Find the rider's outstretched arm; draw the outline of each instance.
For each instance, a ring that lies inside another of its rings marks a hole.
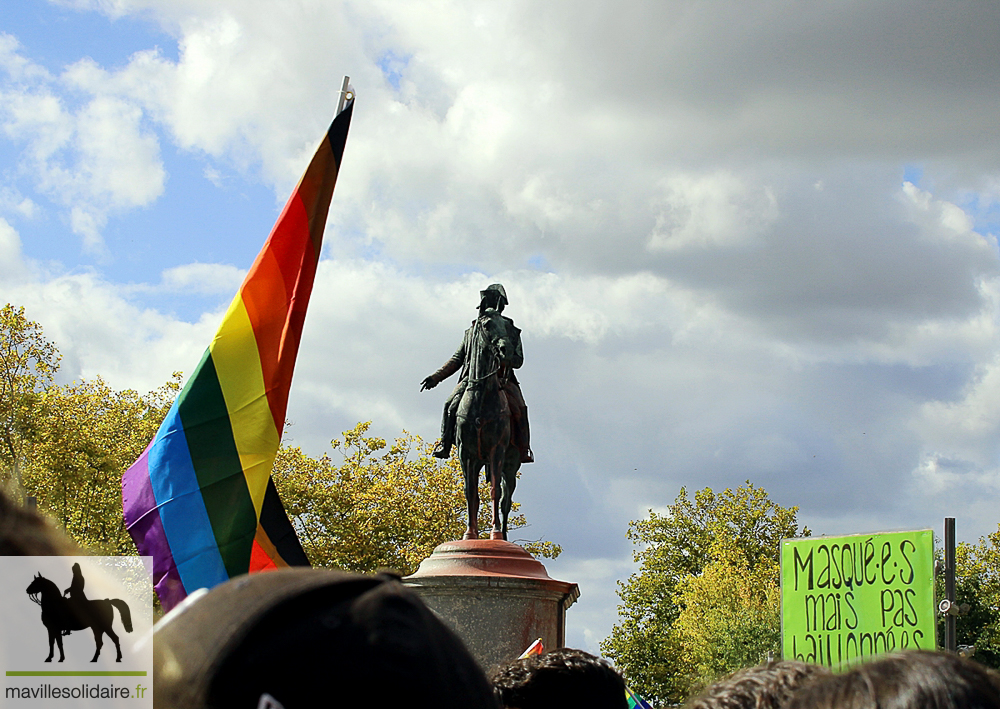
[[[465,361],[466,350],[465,345],[465,338],[459,348],[446,363],[434,373],[425,378],[421,383],[421,387],[420,391],[433,388],[442,381],[461,369]]]

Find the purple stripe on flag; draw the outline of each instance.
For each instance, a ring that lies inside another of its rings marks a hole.
[[[186,593],[175,565],[156,504],[148,469],[148,455],[153,442],[123,476],[123,504],[126,526],[133,538],[142,542],[137,544],[141,555],[153,556],[153,583],[164,609],[170,609],[185,597]]]

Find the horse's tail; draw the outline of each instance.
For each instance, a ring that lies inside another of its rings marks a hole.
[[[126,602],[120,599],[110,599],[110,603],[116,608],[117,608],[121,616],[122,622],[126,632],[131,633],[133,630],[130,609]]]

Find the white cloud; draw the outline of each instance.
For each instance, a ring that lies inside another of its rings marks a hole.
[[[766,186],[751,188],[731,172],[702,176],[677,175],[661,180],[664,195],[649,242],[649,248],[654,251],[675,251],[687,248],[740,246],[753,243],[757,235],[772,225],[778,217],[778,205],[773,191]]]
[[[1000,360],[995,359],[978,368],[960,397],[956,399],[927,401],[921,406],[920,415],[915,423],[928,450],[922,465],[925,471],[938,471],[944,468],[939,462],[945,458],[964,460],[971,470],[993,469],[997,463],[997,442],[1000,438]]]
[[[246,275],[246,271],[231,265],[194,263],[175,267],[165,270],[162,275],[162,287],[167,290],[181,293],[211,295],[219,294],[223,295],[236,293]]]
[[[16,53],[17,46],[8,39],[5,47],[7,81],[0,80],[0,124],[8,137],[23,148],[19,167],[43,194],[67,209],[71,228],[82,237],[85,248],[99,253],[103,248],[102,231],[110,214],[150,204],[163,192],[166,175],[160,160],[158,139],[143,123],[143,113],[136,103],[103,93],[104,73],[89,60],[83,60],[68,68],[63,77],[57,79]],[[61,94],[66,86],[90,96],[78,107]],[[21,208],[33,211],[33,201],[21,202]]]
[[[0,188],[0,211],[22,217],[29,220],[35,217],[39,214],[39,206],[30,198],[25,196],[15,189],[8,187]]]
[[[0,31],[0,67],[12,80],[20,82],[38,80],[47,80],[51,78],[47,71],[43,68],[34,64],[19,53],[20,45],[16,37]]]
[[[0,217],[0,276],[6,282],[16,282],[22,280],[26,274],[25,264],[22,259],[20,237],[14,228],[4,219]]]

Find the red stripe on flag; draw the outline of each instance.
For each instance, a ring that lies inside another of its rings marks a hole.
[[[274,562],[255,539],[252,546],[249,568],[248,572],[251,573],[275,569],[279,568]]]
[[[241,293],[254,333],[270,410],[278,433],[282,432],[287,403],[287,399],[305,315],[316,269],[315,253],[308,231],[308,216],[297,191],[288,202],[265,247],[245,280]]]

